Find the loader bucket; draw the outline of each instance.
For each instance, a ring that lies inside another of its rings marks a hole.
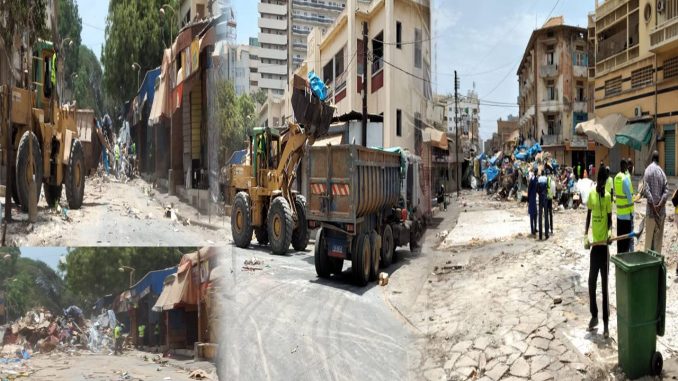
[[[304,127],[306,135],[315,139],[327,134],[332,120],[335,109],[333,106],[319,100],[308,88],[300,88],[294,87],[292,97],[292,104],[294,115],[298,123]]]

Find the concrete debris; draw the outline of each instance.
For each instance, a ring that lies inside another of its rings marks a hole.
[[[212,379],[212,377],[205,371],[201,369],[199,369],[190,373],[189,376],[190,379],[202,380],[207,379]]]
[[[380,286],[384,286],[388,285],[389,279],[389,274],[385,272],[381,272],[379,275],[379,284]]]
[[[243,271],[250,271],[263,270],[263,265],[264,261],[255,257],[254,258],[246,259],[242,268]]]

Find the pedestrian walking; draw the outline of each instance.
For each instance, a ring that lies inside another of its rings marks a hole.
[[[538,184],[537,191],[539,199],[539,240],[542,240],[542,232],[544,232],[545,239],[549,239],[549,223],[547,213],[547,192],[548,180],[544,172],[538,177]]]
[[[118,323],[114,329],[114,355],[122,354],[122,329],[124,326],[122,323],[118,322]]]
[[[578,180],[582,178],[582,168],[581,163],[577,163],[576,167],[575,168],[575,172],[576,180]]]
[[[443,210],[446,211],[445,194],[445,189],[444,184],[441,183],[438,193],[437,200],[439,208],[439,210]]]
[[[633,200],[629,176],[627,174],[627,161],[623,158],[620,163],[620,171],[615,177],[613,182],[614,187],[614,191],[617,196],[615,200],[617,220],[617,236],[621,236],[630,233],[632,229]],[[617,253],[625,253],[630,251],[629,243],[631,239],[617,240]]]
[[[645,250],[653,250],[661,254],[664,229],[664,220],[666,216],[665,205],[668,199],[668,185],[666,176],[659,164],[659,155],[658,151],[653,151],[652,156],[652,162],[645,170],[643,179],[644,185],[644,195],[647,199],[646,218],[645,226],[646,230]]]
[[[609,318],[609,302],[608,283],[609,261],[609,239],[611,235],[612,216],[611,218],[612,204],[610,194],[604,190],[607,177],[607,171],[601,166],[598,172],[596,190],[589,193],[587,204],[588,209],[587,213],[585,229],[586,242],[588,242],[588,231],[591,226],[593,243],[590,250],[590,267],[588,281],[591,318],[588,328],[590,332],[597,329],[599,323],[598,318],[598,310],[596,300],[596,289],[598,276],[600,272],[602,287],[602,303],[604,330],[604,337],[609,338],[608,322]]]
[[[530,178],[528,185],[528,213],[530,217],[531,234],[534,236],[537,230],[537,188],[538,184],[537,177],[537,169],[535,168]]]
[[[140,324],[138,327],[137,347],[138,348],[142,347],[144,344],[144,340],[146,327],[144,324]]]
[[[546,169],[547,179],[547,211],[546,215],[548,218],[548,222],[547,226],[550,227],[550,233],[552,236],[554,232],[553,211],[553,201],[555,197],[556,193],[556,182],[553,174],[550,168]]]
[[[635,226],[634,222],[635,214],[635,207],[634,205],[637,200],[637,196],[634,189],[632,177],[634,172],[633,171],[634,165],[633,160],[629,157],[627,160],[627,171],[626,173],[629,180],[630,189],[632,197],[632,203],[630,207],[631,209],[631,231],[634,231]],[[635,243],[634,239],[629,239],[629,252],[635,252]]]

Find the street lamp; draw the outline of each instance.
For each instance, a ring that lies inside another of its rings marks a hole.
[[[137,72],[137,89],[139,89],[139,84],[140,80],[139,76],[141,67],[140,66],[138,63],[134,62],[131,66],[132,70],[136,70]]]
[[[176,15],[176,10],[168,3],[162,5],[159,11],[161,17],[168,19],[168,24],[170,32],[170,42],[169,46],[170,52],[170,57],[169,74],[169,90],[166,95],[168,105],[170,102],[170,95],[172,88],[172,76],[173,66],[171,65],[173,58],[173,54],[172,47],[173,43],[172,22],[172,18]],[[170,103],[169,120],[170,118],[170,166],[173,172],[174,157],[173,156],[173,111]],[[168,192],[170,195],[174,195],[174,184],[170,182]],[[173,16],[171,19],[166,13],[166,9],[171,10]],[[174,182],[174,178],[170,179],[168,175],[168,180]]]
[[[127,266],[120,266],[118,270],[121,272],[129,271],[130,273],[129,284],[130,288],[132,287],[133,283],[133,275],[135,271],[135,269],[131,267]]]
[[[60,49],[63,49],[65,43],[68,41],[68,44],[65,46],[72,47],[73,45],[73,39],[69,37],[68,37],[64,39],[63,39],[60,44]]]

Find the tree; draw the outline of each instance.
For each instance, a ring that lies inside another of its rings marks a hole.
[[[68,38],[72,40],[72,44],[63,44],[61,54],[64,61],[64,71],[63,76],[65,89],[72,95],[75,86],[72,77],[73,73],[78,73],[79,63],[79,55],[81,43],[82,20],[79,15],[78,6],[74,0],[59,0],[58,4],[59,20],[58,29],[61,42]]]
[[[106,41],[102,53],[102,63],[104,67],[103,83],[105,92],[110,96],[113,105],[120,105],[125,101],[131,99],[137,91],[137,72],[132,69],[132,63],[140,64],[142,75],[145,71],[158,67],[162,62],[163,49],[168,45],[171,27],[173,36],[176,36],[176,15],[172,15],[171,11],[166,13],[165,17],[161,16],[159,11],[164,3],[169,2],[174,9],[178,9],[177,0],[149,0],[145,1],[127,0],[110,0],[105,30]],[[172,23],[168,23],[166,18],[171,18]]]
[[[97,299],[109,294],[119,293],[129,288],[129,273],[118,271],[124,265],[135,269],[135,281],[137,281],[149,271],[162,269],[178,265],[182,253],[195,252],[196,248],[187,248],[126,247],[122,248],[77,248],[71,249],[63,262],[59,264],[59,268],[65,275],[66,286],[80,302],[83,309],[88,308],[95,303]]]
[[[224,164],[233,151],[243,149],[247,133],[255,124],[255,109],[254,100],[247,94],[237,97],[232,82],[228,81],[221,81],[217,83],[215,92],[216,100],[216,117],[217,125],[220,126],[220,133],[221,143],[219,153],[219,163]]]
[[[96,56],[92,50],[85,46],[80,46],[79,51],[79,67],[77,73],[77,77],[74,81],[75,100],[77,100],[78,108],[85,109],[93,109],[98,117],[103,116],[104,104],[104,99],[102,93],[101,84],[103,75],[101,66]]]
[[[0,8],[0,37],[4,42],[6,46],[13,46],[13,37],[19,36],[19,33],[30,33],[29,43],[32,44],[38,37],[47,38],[47,27],[45,23],[46,15],[46,4],[45,0],[32,0],[14,1],[0,0],[1,7]]]
[[[264,89],[260,89],[258,90],[252,94],[252,98],[256,101],[257,104],[262,105],[266,102],[267,98],[267,93]]]

